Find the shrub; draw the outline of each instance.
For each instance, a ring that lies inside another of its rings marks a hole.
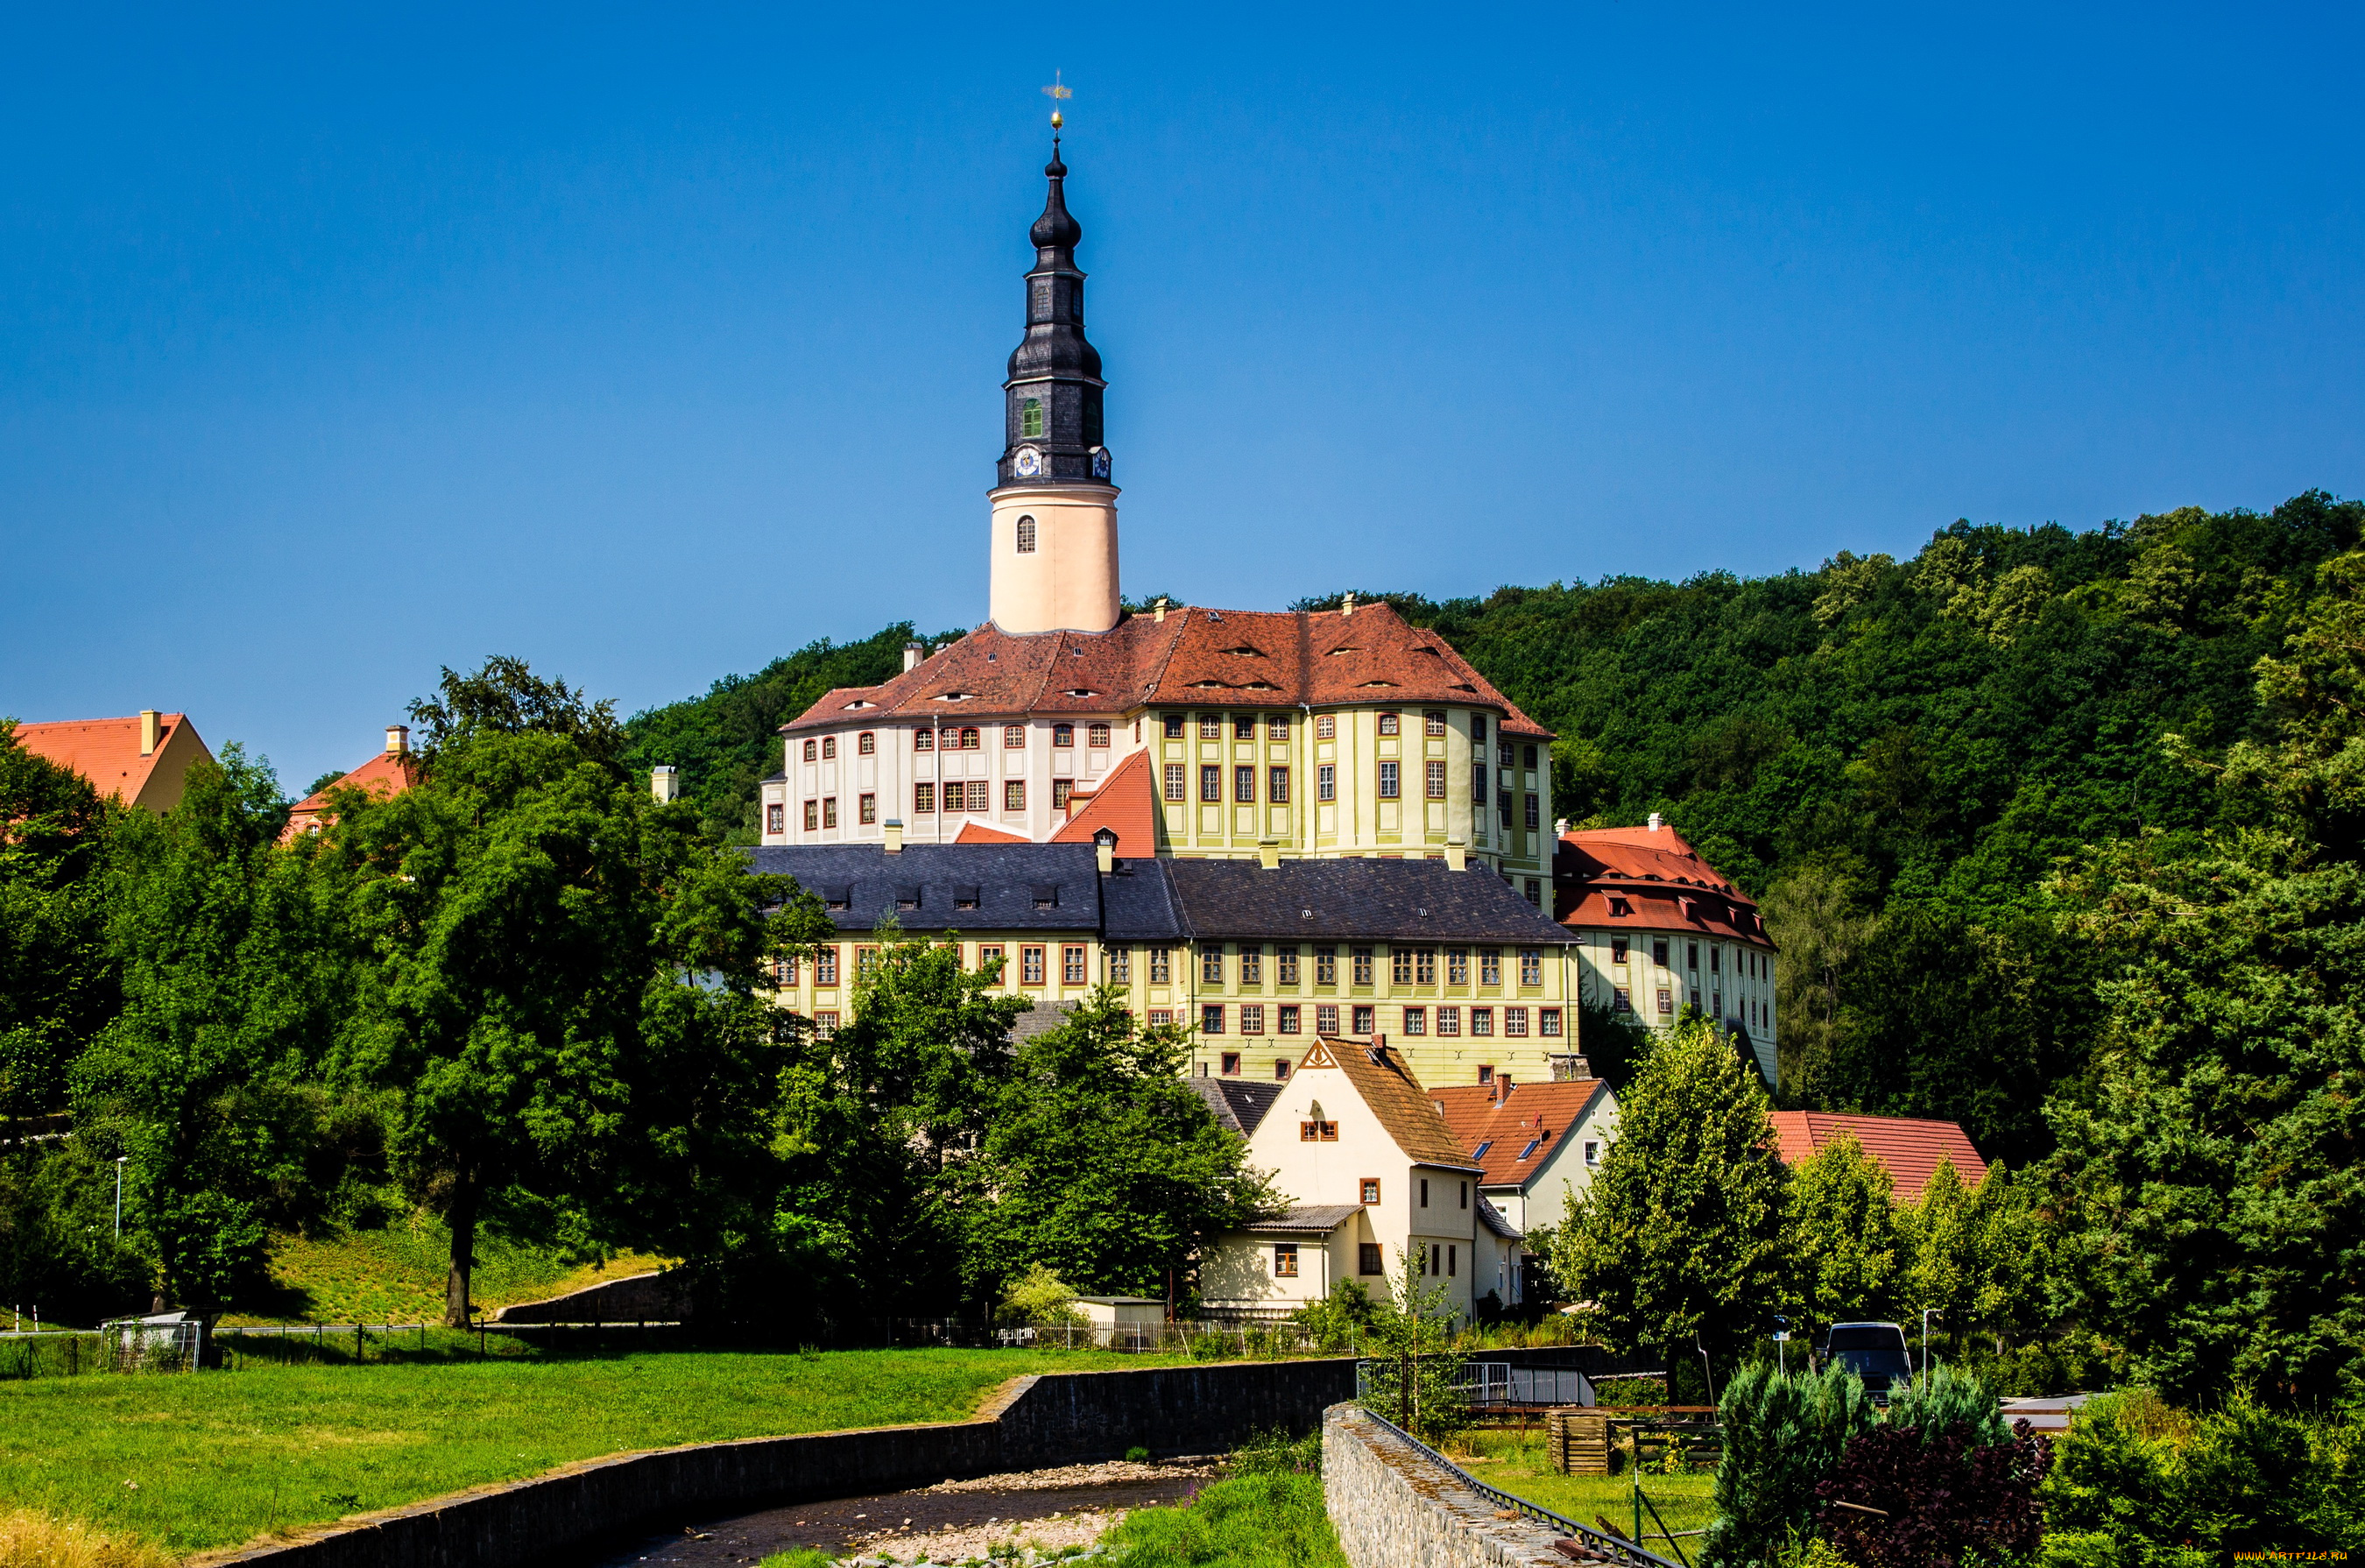
[[[2024,1555],[2035,1550],[2043,1534],[2035,1492],[2052,1459],[2049,1446],[2022,1421],[2005,1443],[1976,1441],[1967,1423],[1935,1434],[1888,1423],[1851,1439],[1835,1468],[1817,1487],[1820,1531],[1847,1561],[1863,1568],[1951,1568]]]
[[[1321,1470],[1322,1437],[1318,1429],[1300,1438],[1293,1438],[1284,1428],[1276,1428],[1254,1434],[1230,1455],[1233,1473],[1245,1475],[1286,1473],[1318,1475]]]
[[[1186,1506],[1136,1509],[1104,1538],[1109,1568],[1345,1568],[1345,1562],[1325,1508],[1322,1483],[1308,1475],[1268,1473],[1233,1477],[1209,1484]]]
[[[1007,1326],[1052,1326],[1081,1325],[1085,1321],[1072,1307],[1078,1294],[1049,1269],[1037,1262],[1008,1285],[995,1315],[996,1322]]]
[[[1367,1340],[1383,1310],[1361,1282],[1351,1280],[1340,1280],[1320,1299],[1302,1306],[1292,1315],[1292,1321],[1322,1350],[1339,1350],[1359,1346]]]
[[[1893,1396],[1886,1417],[1889,1427],[1917,1429],[1927,1442],[1962,1428],[1972,1444],[1998,1444],[2011,1440],[2001,1417],[1999,1399],[1977,1375],[1938,1362],[1926,1375]]]
[[[2365,1544],[2365,1432],[2355,1419],[2330,1422],[2266,1410],[2246,1401],[2197,1418],[2166,1405],[2146,1389],[2096,1399],[2080,1412],[2069,1433],[2057,1443],[2056,1464],[2042,1491],[2047,1531],[2044,1561],[2051,1568],[2119,1568],[2120,1564],[2192,1568],[2243,1551],[2326,1551]]]
[[[1786,1375],[1763,1363],[1745,1368],[1727,1383],[1720,1406],[1723,1449],[1716,1477],[1717,1518],[1709,1527],[1702,1547],[1702,1568],[1738,1568],[1777,1562],[1784,1546],[1812,1527],[1817,1485],[1836,1463],[1849,1439],[1873,1427],[1875,1409],[1857,1375],[1841,1365]]]

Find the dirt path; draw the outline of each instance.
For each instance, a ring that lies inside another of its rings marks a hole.
[[[991,1546],[1014,1539],[1048,1549],[1091,1543],[1131,1509],[1185,1501],[1218,1473],[1213,1459],[1178,1459],[1154,1463],[1118,1462],[948,1482],[923,1489],[772,1508],[731,1517],[696,1520],[601,1561],[596,1568],[741,1568],[777,1551],[815,1546],[843,1555],[889,1553],[906,1564],[924,1555],[937,1563],[984,1556]]]

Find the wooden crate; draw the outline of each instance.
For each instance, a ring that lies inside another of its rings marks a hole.
[[[1552,1410],[1547,1416],[1547,1443],[1552,1467],[1557,1473],[1578,1475],[1606,1475],[1610,1473],[1607,1413],[1591,1408],[1575,1407]]]

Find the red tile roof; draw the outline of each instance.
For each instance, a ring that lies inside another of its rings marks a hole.
[[[1728,938],[1774,948],[1755,902],[1732,885],[1670,826],[1590,830],[1563,834],[1554,854],[1555,918],[1565,926],[1680,932]]]
[[[1800,1111],[1784,1111],[1770,1114],[1782,1157],[1793,1167],[1847,1135],[1853,1135],[1867,1154],[1889,1172],[1898,1202],[1916,1201],[1941,1160],[1951,1163],[1966,1186],[1978,1182],[1988,1168],[1957,1122]]]
[[[1548,739],[1550,734],[1518,709],[1435,633],[1412,627],[1388,604],[1360,605],[1350,617],[1336,610],[1276,612],[1174,609],[1161,622],[1148,614],[1130,615],[1105,633],[1048,633],[1016,637],[988,623],[878,687],[835,689],[782,730],[791,731],[890,718],[964,723],[1030,713],[1122,713],[1149,704],[1236,708],[1445,703],[1496,710],[1504,733]]]
[[[153,777],[156,768],[184,734],[196,749],[186,761],[210,760],[210,753],[183,713],[161,713],[157,743],[151,754],[140,752],[141,716],[18,724],[14,734],[24,749],[84,776],[98,791],[129,804],[140,804],[151,792],[151,782],[163,787],[167,781]],[[178,796],[177,789],[157,789],[158,809],[168,807]]]
[[[1005,831],[971,821],[965,823],[954,840],[955,844],[973,845],[980,844],[1025,844],[1032,842],[1023,834]]]
[[[1400,1055],[1383,1041],[1365,1041],[1318,1036],[1301,1058],[1297,1070],[1339,1068],[1403,1153],[1414,1162],[1475,1170],[1476,1165],[1452,1135],[1432,1094],[1424,1091]]]
[[[1156,812],[1150,760],[1147,752],[1135,752],[1123,759],[1070,820],[1050,836],[1049,843],[1092,842],[1093,834],[1105,825],[1118,834],[1114,853],[1120,857],[1149,857],[1157,853]]]
[[[382,751],[364,763],[305,798],[291,810],[289,820],[280,837],[284,844],[298,834],[323,826],[334,819],[328,803],[329,790],[340,788],[357,788],[389,797],[408,790],[416,781],[416,756]]]
[[[1431,1098],[1441,1105],[1445,1120],[1456,1141],[1484,1167],[1483,1185],[1521,1186],[1540,1170],[1558,1147],[1556,1140],[1576,1125],[1609,1090],[1606,1080],[1589,1080],[1514,1083],[1507,1099],[1498,1099],[1495,1085],[1463,1084],[1430,1090]],[[1521,1159],[1531,1144],[1537,1145],[1531,1158]]]

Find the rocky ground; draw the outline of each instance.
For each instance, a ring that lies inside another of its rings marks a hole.
[[[1131,1508],[1184,1502],[1218,1472],[1213,1458],[1183,1458],[1156,1462],[1115,1462],[951,1481],[907,1492],[802,1505],[693,1523],[607,1560],[600,1568],[742,1568],[775,1552],[801,1548],[825,1549],[845,1560],[950,1564],[999,1554],[1023,1562],[1088,1551]]]

